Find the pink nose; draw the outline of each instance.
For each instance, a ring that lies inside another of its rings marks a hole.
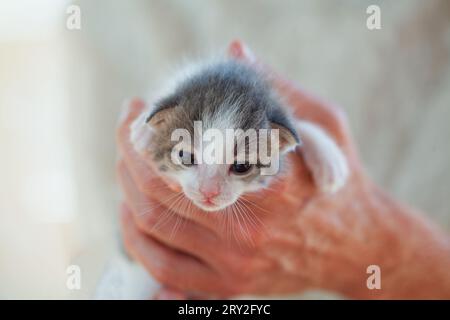
[[[206,199],[210,200],[214,198],[220,194],[220,190],[218,188],[216,189],[210,189],[212,188],[206,189],[200,188],[200,192],[205,198]]]

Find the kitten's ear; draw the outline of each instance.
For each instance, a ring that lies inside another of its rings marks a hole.
[[[167,108],[159,111],[157,110],[151,113],[146,119],[146,123],[150,125],[152,127],[158,127],[164,124],[165,122],[170,121],[173,116],[174,111],[175,107],[171,107],[173,108]]]
[[[268,116],[270,123],[271,128],[279,130],[279,148],[281,153],[289,151],[297,145],[301,143],[298,135],[296,130],[292,124],[290,119],[280,107],[276,108],[272,109]]]
[[[169,97],[161,100],[157,103],[155,107],[146,119],[146,123],[153,127],[158,127],[174,118],[174,114],[178,105],[178,100],[173,95]]]
[[[295,130],[288,123],[286,126],[275,122],[271,122],[270,125],[271,125],[271,129],[277,129],[279,133],[279,148],[281,153],[283,153],[289,151],[295,147],[296,145],[300,144],[300,140]]]

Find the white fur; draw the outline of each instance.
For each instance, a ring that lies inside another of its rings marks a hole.
[[[349,176],[349,170],[347,161],[344,155],[338,146],[327,133],[318,126],[310,122],[304,121],[297,121],[296,128],[302,141],[301,152],[303,154],[306,164],[313,175],[315,183],[319,190],[326,193],[334,193],[344,186]]]
[[[101,300],[117,300],[134,299],[138,300],[151,299],[156,293],[161,286],[143,268],[135,262],[131,261],[122,253],[119,253],[109,261],[100,279],[96,289],[94,299]]]

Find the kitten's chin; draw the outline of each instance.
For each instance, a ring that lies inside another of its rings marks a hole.
[[[205,205],[207,204],[200,203],[196,201],[193,201],[196,206],[202,210],[208,212],[217,212],[222,210],[231,205],[231,204],[218,205],[216,204],[211,204]]]

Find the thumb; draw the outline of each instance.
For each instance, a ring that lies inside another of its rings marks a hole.
[[[256,62],[256,58],[252,51],[241,41],[239,40],[233,40],[228,47],[228,54],[229,56],[238,60],[242,60],[247,62],[252,63]]]

